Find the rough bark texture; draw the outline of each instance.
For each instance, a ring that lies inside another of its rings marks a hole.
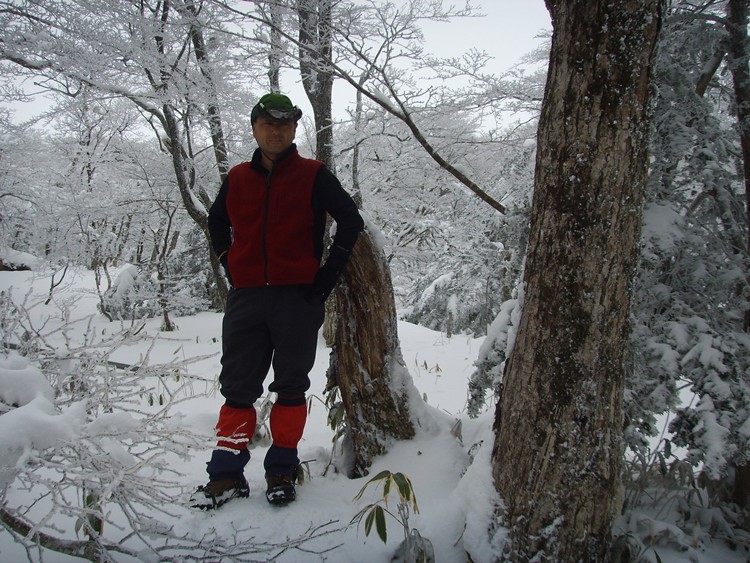
[[[300,26],[299,31],[299,62],[303,86],[313,110],[316,133],[316,158],[324,162],[334,173],[333,144],[332,96],[333,77],[327,62],[331,60],[332,44],[331,26],[332,6],[331,0],[298,0],[297,5]]]
[[[408,439],[414,436],[414,429],[408,409],[406,381],[398,376],[406,371],[401,354],[397,331],[397,318],[390,274],[382,251],[376,247],[369,233],[365,231],[359,237],[350,260],[343,274],[343,279],[333,295],[338,313],[336,333],[328,375],[328,388],[338,386],[345,407],[348,432],[353,448],[353,462],[350,473],[351,478],[366,475],[374,457],[386,452],[388,443],[394,439]]]
[[[597,0],[547,1],[554,25],[550,65],[539,130],[531,235],[525,273],[525,297],[515,347],[506,367],[502,395],[497,406],[493,470],[496,486],[504,501],[504,525],[510,529],[502,560],[597,561],[607,560],[612,519],[620,507],[617,498],[620,469],[625,347],[629,330],[629,287],[637,257],[647,166],[648,112],[650,67],[662,9],[660,0],[601,2]]]

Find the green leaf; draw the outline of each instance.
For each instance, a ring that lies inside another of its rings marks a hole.
[[[393,476],[390,476],[385,482],[383,488],[383,497],[387,505],[388,494],[389,495],[390,494],[391,486],[393,482]]]
[[[361,489],[358,494],[354,497],[354,501],[361,499],[367,487],[371,484],[377,481],[384,479],[390,475],[390,471],[389,470],[382,471],[374,477],[369,480]]]
[[[361,522],[361,520],[366,512],[372,507],[376,505],[371,504],[363,508],[354,516],[350,522],[350,524],[352,524],[356,522],[358,526]]]
[[[375,506],[368,514],[365,520],[365,536],[369,536],[375,517]]]
[[[402,501],[407,501],[411,500],[412,493],[412,489],[411,484],[406,476],[399,472],[399,473],[394,474],[393,478],[398,488],[399,495]]]
[[[368,483],[373,483],[380,480],[384,479],[391,475],[391,472],[388,470],[383,470],[374,477],[369,480]]]
[[[378,505],[373,505],[372,510],[367,515],[365,522],[365,533],[368,537],[374,524],[379,537],[385,544],[387,541],[387,533],[384,509]]]
[[[365,533],[368,537],[374,524],[378,535],[381,540],[386,544],[387,538],[385,515],[383,508],[378,505],[371,505],[372,507],[365,520]]]
[[[400,472],[393,475],[393,477],[398,487],[399,494],[402,502],[406,503],[410,503],[415,513],[419,513],[416,497],[413,490],[413,486],[409,478]]]
[[[664,456],[660,453],[662,452],[656,452],[657,458],[658,456],[659,466],[660,472],[662,476],[666,476],[668,472],[667,465]]]
[[[386,528],[385,513],[381,506],[377,506],[375,510],[376,529],[381,540],[385,543],[387,542],[387,533]]]

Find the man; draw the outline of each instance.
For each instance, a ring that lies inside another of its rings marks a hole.
[[[190,505],[203,509],[217,508],[232,498],[249,496],[249,486],[242,472],[250,457],[247,447],[257,426],[254,404],[263,394],[263,383],[272,364],[274,376],[268,390],[278,395],[270,414],[270,428],[273,440],[264,461],[268,503],[282,506],[296,499],[295,483],[299,461],[296,449],[306,423],[306,391],[311,387],[308,374],[315,361],[318,331],[324,318],[324,301],[334,287],[364,224],[355,204],[323,162],[301,157],[293,141],[301,112],[284,94],[270,93],[262,96],[251,112],[252,131],[258,147],[250,161],[232,167],[209,212],[209,229],[212,245],[231,283],[223,325],[222,368],[219,380],[225,403],[221,408],[217,425],[218,443],[207,466],[210,481],[193,495]],[[327,260],[320,267],[327,212],[336,222],[336,231]]]

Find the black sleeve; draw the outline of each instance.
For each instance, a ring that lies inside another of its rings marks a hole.
[[[219,256],[229,249],[232,241],[231,226],[226,206],[226,202],[228,189],[228,177],[222,184],[218,194],[209,211],[208,218],[208,228],[213,250]]]
[[[318,273],[314,284],[316,292],[324,299],[329,295],[339,278],[356,242],[358,236],[364,227],[364,222],[353,199],[343,188],[338,180],[329,169],[324,166],[319,171],[315,181],[314,192],[320,206],[331,215],[336,224],[336,231],[329,252],[328,257]]]
[[[354,201],[341,185],[339,181],[328,168],[324,166],[319,170],[316,180],[315,190],[321,207],[328,212],[336,223],[336,230],[331,249],[338,248],[350,253],[353,248],[359,233],[364,229],[364,222]]]

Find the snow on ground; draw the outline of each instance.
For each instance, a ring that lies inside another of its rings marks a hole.
[[[394,444],[387,454],[377,459],[371,469],[371,476],[385,469],[406,474],[412,480],[420,513],[410,515],[409,524],[433,543],[438,563],[467,562],[466,549],[477,563],[493,561],[498,551],[486,537],[495,499],[490,470],[492,408],[475,421],[465,415],[468,380],[482,340],[456,334],[452,338],[428,329],[401,321],[399,329],[403,358],[419,392],[425,397],[436,423],[419,430],[414,440]],[[176,532],[196,537],[215,537],[231,544],[235,535],[244,543],[280,543],[318,527],[319,537],[302,545],[304,551],[289,549],[274,560],[284,562],[388,562],[404,535],[399,523],[389,517],[387,522],[388,540],[385,545],[374,532],[366,538],[363,526],[350,525],[350,521],[361,508],[382,498],[380,488],[370,487],[360,501],[353,500],[368,479],[350,480],[328,467],[333,432],[326,423],[327,413],[322,401],[329,352],[321,338],[316,363],[311,375],[311,408],[299,456],[308,463],[309,477],[298,489],[298,501],[285,508],[271,507],[265,500],[262,462],[267,443],[255,445],[246,473],[251,489],[250,498],[233,500],[216,512],[193,511],[179,502],[169,509]],[[222,400],[216,385],[220,362],[221,315],[205,312],[191,317],[175,319],[179,331],[159,334],[159,320],[148,321],[144,333],[155,339],[118,348],[110,359],[130,364],[146,361],[152,365],[196,357],[203,359],[186,367],[191,393],[177,404],[183,426],[200,436],[211,436]],[[72,346],[95,334],[103,338],[128,328],[130,323],[110,322],[96,312],[96,297],[90,277],[81,272],[69,272],[48,306],[43,304],[49,291],[50,273],[1,272],[0,292],[10,292],[16,303],[26,300],[26,306],[51,345],[64,348],[63,335],[51,329],[64,316],[60,304],[66,304],[73,319],[82,319],[65,335]],[[182,474],[183,500],[206,479],[205,466],[213,444],[209,439],[186,460],[174,458],[174,469]],[[0,561],[32,560],[51,562],[76,560],[56,553],[28,553],[4,530],[0,534]],[[742,560],[718,543],[700,556],[701,562]],[[684,561],[684,554],[660,550],[661,561]],[[59,520],[57,532],[73,538],[70,521]],[[27,419],[30,440],[34,438],[34,419]],[[10,461],[0,446],[0,466]],[[0,366],[0,374],[14,361],[23,363],[19,357]],[[450,431],[460,419],[460,433]],[[270,558],[270,554],[258,555],[258,561]],[[388,505],[395,512],[395,496]],[[24,492],[12,491],[14,500]]]
[[[432,541],[440,561],[466,561],[464,523],[472,498],[488,505],[492,495],[489,467],[474,473],[473,485],[456,486],[470,462],[469,449],[476,443],[490,440],[491,416],[472,421],[462,415],[465,407],[467,383],[480,342],[471,336],[446,336],[408,323],[399,324],[404,359],[417,387],[434,409],[437,423],[431,430],[421,430],[413,441],[395,444],[387,455],[377,459],[371,470],[371,476],[385,469],[406,474],[412,480],[420,513],[410,515],[410,526]],[[331,453],[333,432],[328,426],[323,394],[329,351],[321,337],[315,366],[311,374],[311,409],[300,450],[300,459],[308,462],[310,476],[298,489],[298,499],[293,505],[281,509],[268,505],[264,496],[263,458],[267,443],[254,447],[246,473],[252,491],[249,499],[235,499],[218,511],[205,513],[174,506],[176,530],[196,537],[215,532],[229,538],[235,528],[248,529],[240,535],[258,542],[274,543],[303,534],[310,528],[324,523],[331,533],[305,545],[305,549],[323,553],[317,554],[292,550],[280,557],[278,561],[388,561],[404,535],[400,524],[389,518],[387,546],[373,533],[366,538],[363,527],[348,524],[360,508],[381,498],[380,488],[370,487],[360,502],[352,501],[368,479],[350,480],[327,467]],[[191,386],[194,396],[179,403],[177,411],[183,414],[183,424],[199,435],[211,435],[222,400],[216,385],[220,364],[221,314],[203,312],[195,316],[175,319],[179,331],[159,334],[159,320],[148,321],[146,331],[157,339],[155,344],[139,343],[119,347],[110,359],[127,364],[141,363],[146,356],[151,364],[180,360],[193,356],[209,356],[185,369],[195,378]],[[34,317],[62,318],[58,304],[67,303],[80,333],[66,335],[74,343],[84,341],[83,332],[108,335],[129,327],[129,323],[109,322],[95,311],[97,299],[90,280],[73,271],[54,292],[55,298],[48,306],[41,303],[47,296],[50,277],[26,272],[0,273],[0,291],[11,291],[14,302],[24,301]],[[175,461],[184,476],[184,498],[206,480],[205,465],[210,455],[211,443],[207,442],[204,451],[196,451],[191,462]],[[6,532],[0,535],[0,561],[27,558]],[[449,432],[457,418],[463,418],[461,443]],[[63,349],[62,334],[52,334],[47,341]],[[72,558],[46,553],[44,561],[68,560]],[[395,512],[395,496],[388,505]],[[50,323],[44,331],[52,332]]]

